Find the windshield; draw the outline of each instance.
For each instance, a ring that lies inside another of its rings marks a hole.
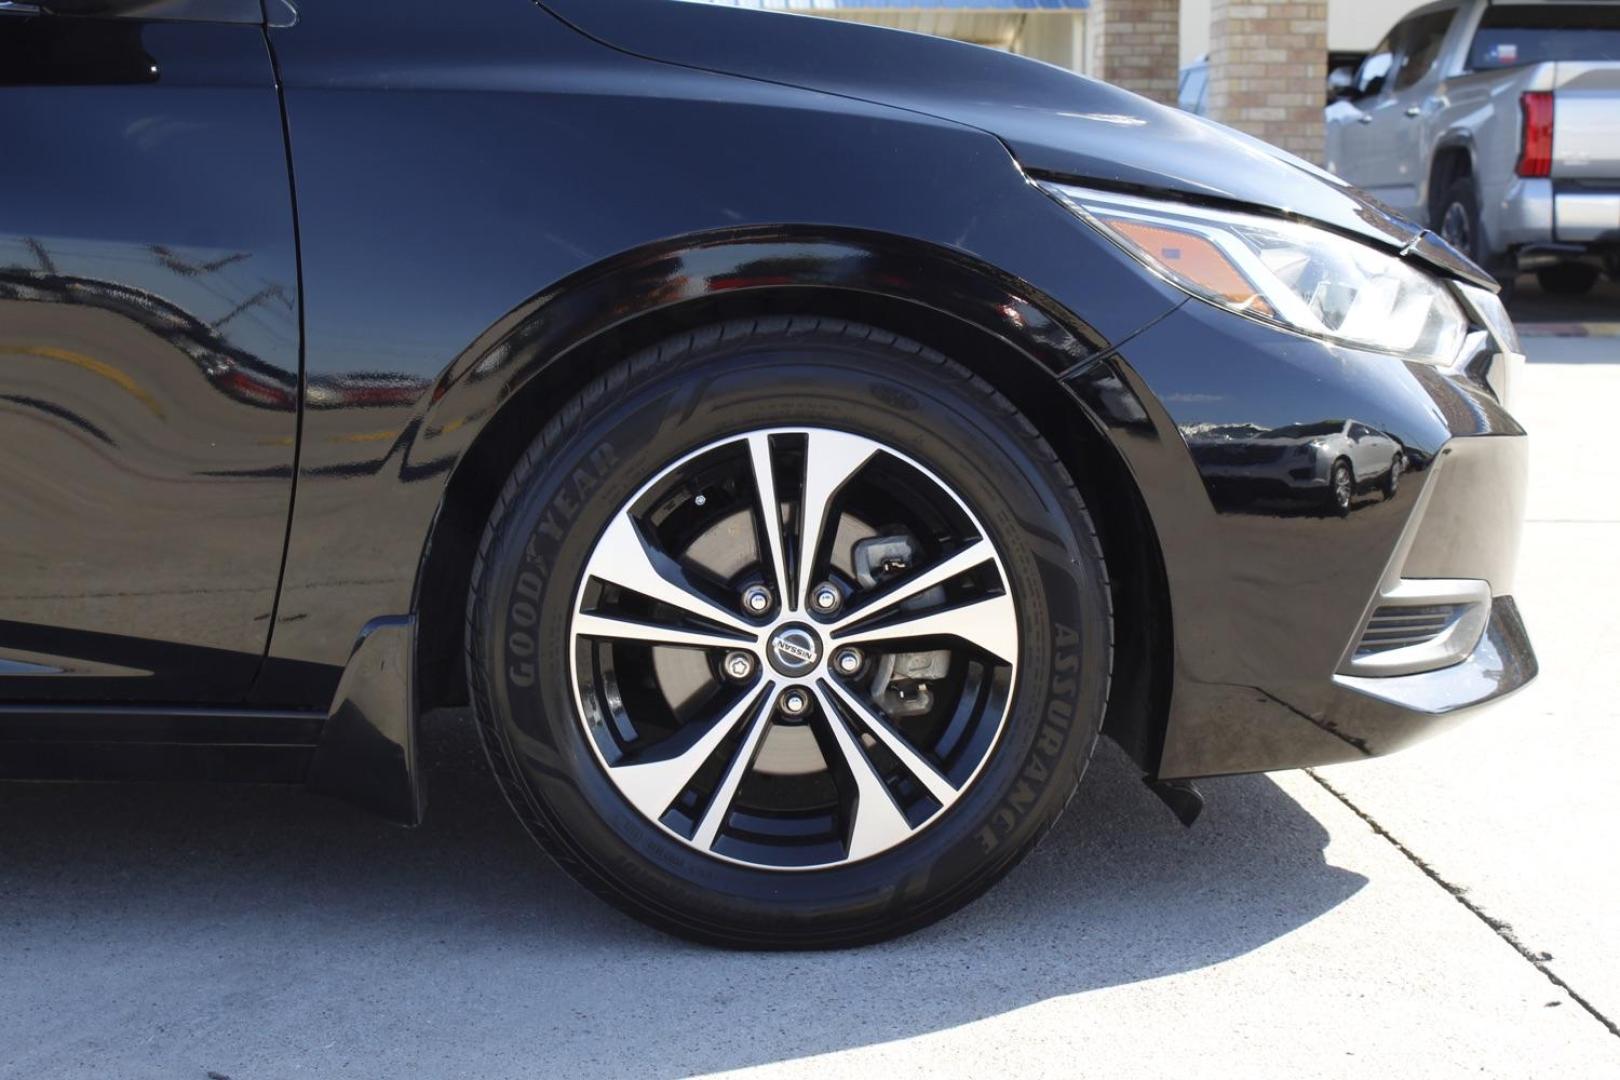
[[[1485,10],[1470,50],[1468,67],[1472,70],[1487,70],[1525,65],[1548,61],[1620,61],[1620,4],[1539,4],[1533,5],[1493,5]]]

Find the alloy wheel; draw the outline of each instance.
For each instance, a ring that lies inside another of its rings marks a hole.
[[[1018,652],[1018,619],[999,552],[968,504],[927,468],[876,440],[824,427],[754,430],[704,446],[658,472],[613,516],[588,557],[570,626],[573,689],[590,745],[616,789],[639,813],[682,842],[720,860],[776,870],[810,869],[855,862],[899,846],[940,820],[966,791],[996,747],[1012,699]]]
[[[1332,475],[1333,493],[1335,505],[1340,511],[1346,511],[1350,508],[1353,498],[1353,479],[1349,466],[1341,462],[1335,465]]]

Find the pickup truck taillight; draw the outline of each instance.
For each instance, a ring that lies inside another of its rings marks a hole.
[[[1522,177],[1548,177],[1551,171],[1554,129],[1554,94],[1549,91],[1534,91],[1521,94],[1523,121],[1521,154],[1515,171]]]

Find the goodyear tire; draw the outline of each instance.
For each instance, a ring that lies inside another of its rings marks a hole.
[[[1030,424],[989,385],[935,352],[873,328],[830,319],[783,317],[727,323],[671,339],[608,370],[556,414],[515,466],[482,537],[468,608],[467,663],[480,730],[496,776],[528,831],[579,882],[638,919],[688,938],[736,947],[826,947],[873,941],[921,927],[959,908],[1006,874],[1049,828],[1074,791],[1097,740],[1111,676],[1112,630],[1107,573],[1087,509],[1062,465]]]

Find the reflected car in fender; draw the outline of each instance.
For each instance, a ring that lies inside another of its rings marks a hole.
[[[1396,750],[1527,684],[1537,665],[1513,599],[1527,438],[1509,410],[1520,346],[1490,277],[1439,239],[1309,165],[1215,124],[1053,67],[973,46],[852,24],[669,0],[464,0],[394,0],[385,14],[358,0],[40,0],[0,8],[0,171],[0,426],[8,512],[0,547],[0,778],[122,779],[180,775],[298,783],[409,825],[423,816],[418,717],[449,708],[478,730],[497,782],[537,842],[588,889],[650,924],[702,941],[744,947],[824,947],[879,940],[941,919],[993,885],[1047,833],[1106,735],[1186,823],[1198,813],[1197,777],[1344,762]]]
[[[1346,514],[1353,508],[1356,494],[1378,488],[1386,498],[1394,498],[1408,465],[1408,454],[1396,439],[1356,420],[1331,420],[1262,429],[1254,425],[1202,425],[1182,431],[1218,508],[1244,509],[1250,501],[1274,498],[1292,501],[1295,505]]]

